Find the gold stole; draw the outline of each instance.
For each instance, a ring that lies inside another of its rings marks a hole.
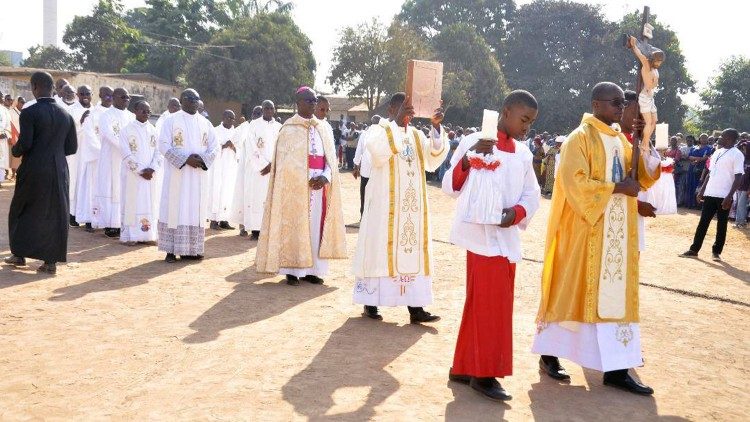
[[[598,311],[599,317],[603,319],[623,319],[626,315],[626,296],[628,251],[627,236],[628,208],[626,195],[620,194],[612,194],[604,213],[603,241],[599,282]],[[619,160],[625,177],[624,148],[619,137],[600,133],[604,148],[606,160],[605,173],[605,181],[612,182],[612,171],[614,160]]]

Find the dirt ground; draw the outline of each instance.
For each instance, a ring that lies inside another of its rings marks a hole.
[[[690,243],[699,215],[687,211],[648,222],[647,251],[642,260],[641,316],[645,366],[636,373],[656,391],[653,397],[639,397],[601,385],[601,374],[563,361],[573,380],[566,386],[538,373],[537,357],[530,352],[538,303],[542,253],[549,202],[546,198],[523,240],[527,259],[518,267],[515,292],[514,341],[514,375],[501,382],[515,398],[506,405],[487,401],[467,387],[446,381],[464,301],[465,252],[447,242],[454,202],[433,186],[430,191],[436,274],[434,305],[427,309],[444,317],[434,326],[410,326],[405,308],[383,308],[384,322],[362,319],[361,308],[352,304],[351,260],[334,261],[325,284],[289,287],[277,276],[260,276],[252,270],[256,244],[231,232],[208,232],[205,261],[197,264],[166,264],[154,246],[128,247],[97,234],[71,228],[68,265],[60,267],[55,278],[35,274],[36,261],[27,269],[0,268],[0,420],[455,420],[744,420],[750,411],[747,380],[750,375],[750,259],[750,232],[730,228],[723,264],[708,260],[715,227],[710,231],[699,261],[676,258]],[[349,174],[342,174],[346,222],[358,220],[358,185]],[[7,213],[13,185],[6,185],[0,192],[0,255],[8,257]],[[358,231],[348,228],[349,257],[353,255]]]

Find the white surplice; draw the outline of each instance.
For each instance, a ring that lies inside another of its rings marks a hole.
[[[652,146],[648,152],[643,151],[643,157],[649,172],[653,172],[660,164],[661,159],[659,154]],[[646,248],[645,240],[646,218],[639,214],[637,218],[638,226],[639,252],[644,252]],[[637,199],[641,202],[647,202],[656,207],[655,201],[651,200],[652,196],[651,192],[654,187],[652,186],[651,188],[639,191]]]
[[[80,119],[84,112],[91,109],[91,107],[85,107],[79,102],[77,102],[67,109],[73,118],[76,127],[77,137],[79,143],[79,147],[74,155],[72,154],[65,157],[68,164],[69,172],[69,192],[70,214],[74,215],[77,208],[77,194],[78,178],[81,168],[81,149],[80,145],[83,137]]]
[[[112,106],[99,117],[99,125],[101,144],[100,158],[98,163],[97,184],[94,212],[96,216],[97,227],[110,228],[120,228],[121,223],[120,206],[120,171],[123,157],[120,150],[119,133],[130,122],[135,119],[134,114],[127,110],[121,110]]]
[[[90,108],[90,113],[81,126],[79,116],[76,123],[80,128],[78,135],[79,170],[77,179],[75,217],[78,223],[89,223],[94,227],[99,227],[98,222],[94,213],[99,159],[101,154],[101,141],[99,121],[104,112],[109,109],[99,104]]]
[[[533,167],[533,155],[525,143],[514,141],[515,153],[502,151],[496,152],[501,164],[491,173],[502,189],[502,208],[509,208],[520,204],[524,209],[527,216],[517,224],[503,229],[497,225],[467,223],[462,217],[462,210],[457,210],[450,236],[451,243],[479,255],[490,257],[497,256],[504,256],[512,263],[519,263],[522,259],[522,251],[520,235],[521,230],[525,230],[540,204],[540,188]],[[455,166],[460,165],[465,154],[481,137],[480,132],[464,137],[451,158],[450,168],[442,182],[442,191],[456,199],[462,191],[454,191],[452,176]]]
[[[432,301],[431,239],[425,175],[425,171],[434,171],[444,162],[449,150],[445,131],[432,130],[429,138],[413,127],[401,128],[394,122],[383,121],[378,125],[373,125],[368,132],[366,146],[371,156],[372,170],[366,190],[364,210],[361,222],[354,262],[355,283],[353,297],[355,303],[373,306],[410,306],[417,307],[429,305]]]
[[[157,135],[155,127],[148,121],[142,123],[134,119],[125,128],[120,131],[120,149],[123,157],[123,164],[121,170],[121,210],[122,216],[120,242],[148,242],[157,240],[157,227],[153,225],[157,221],[160,201],[162,174],[162,157],[157,146]],[[151,180],[144,179],[141,175],[142,171],[149,168],[154,170]]]
[[[210,167],[208,172],[210,201],[208,219],[212,221],[228,221],[231,210],[235,187],[234,183],[236,179],[237,171],[237,154],[230,148],[222,148],[226,143],[232,141],[236,130],[233,126],[226,128],[223,124],[219,124],[215,129],[215,135],[220,148],[213,166]]]
[[[310,209],[309,213],[310,217],[309,221],[310,227],[310,239],[312,251],[313,266],[308,268],[280,268],[278,274],[283,275],[290,275],[298,277],[312,276],[323,277],[327,275],[328,271],[328,261],[324,259],[319,259],[319,253],[321,237],[321,226],[324,210],[324,200],[323,196],[325,189],[314,190],[310,189]],[[323,142],[318,132],[312,124],[308,130],[308,137],[309,147],[308,154],[312,156],[324,156],[324,151]],[[330,182],[332,179],[332,170],[326,160],[325,169],[309,169],[309,180],[322,175]]]
[[[244,225],[247,231],[259,231],[261,227],[265,202],[267,196],[270,174],[263,175],[259,173],[272,161],[278,135],[282,125],[274,119],[267,121],[262,118],[259,118],[242,124],[238,129],[236,145],[240,161],[239,169],[237,175],[231,217],[233,222]]]
[[[202,255],[204,250],[205,224],[207,216],[209,195],[208,172],[218,153],[218,146],[213,127],[210,122],[198,113],[191,115],[181,110],[167,117],[163,124],[158,139],[158,148],[165,158],[162,192],[158,223],[158,249],[176,255]],[[185,164],[190,154],[199,154],[207,168],[194,168]]]
[[[0,182],[4,181],[5,177],[5,170],[10,169],[10,151],[11,149],[8,140],[11,136],[11,116],[9,110],[3,106],[4,107],[0,107],[0,133],[5,134],[5,138],[0,139]]]

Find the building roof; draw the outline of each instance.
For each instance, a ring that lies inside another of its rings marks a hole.
[[[339,111],[358,112],[365,111],[365,112],[369,111],[366,103],[363,99],[359,98],[349,98],[348,96],[340,95],[325,95],[326,99],[328,99],[331,110]]]
[[[0,76],[31,76],[34,72],[43,71],[50,73],[55,78],[68,76],[73,77],[80,74],[86,74],[104,77],[123,79],[160,84],[174,87],[176,84],[148,73],[104,73],[77,71],[18,67],[0,66]]]

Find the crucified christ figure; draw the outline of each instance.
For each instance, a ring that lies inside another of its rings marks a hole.
[[[640,111],[644,121],[644,125],[643,134],[641,138],[643,144],[647,149],[650,142],[651,137],[655,130],[657,119],[657,110],[654,99],[655,90],[658,86],[659,80],[659,74],[658,69],[664,61],[665,57],[664,52],[648,44],[647,42],[638,40],[634,37],[630,36],[628,42],[628,46],[639,60],[642,66],[641,71],[641,75],[643,82],[642,89],[639,95],[639,103]]]

